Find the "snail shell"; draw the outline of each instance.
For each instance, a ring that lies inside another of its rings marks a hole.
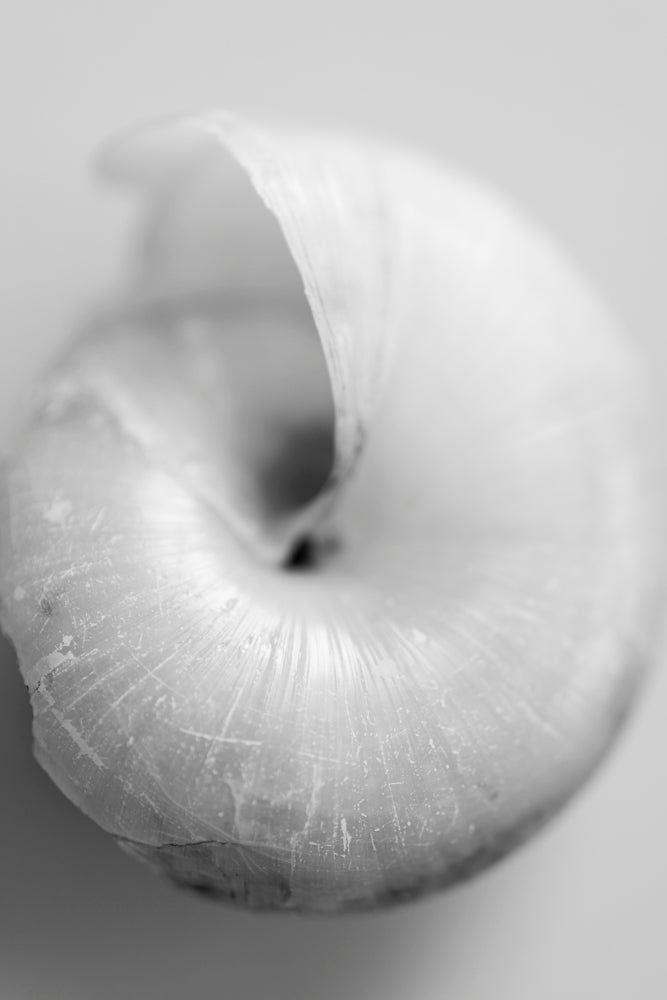
[[[342,137],[254,126],[214,113],[137,132],[106,152],[105,170],[143,192],[146,213],[128,294],[75,343],[45,382],[34,412],[4,467],[0,500],[0,592],[3,626],[13,640],[32,700],[36,757],[67,796],[130,851],[178,881],[253,906],[308,911],[377,906],[441,887],[476,872],[526,838],[569,798],[600,758],[624,717],[653,643],[661,568],[655,473],[648,447],[646,388],[633,356],[599,303],[551,245],[501,201],[464,177],[397,149]]]

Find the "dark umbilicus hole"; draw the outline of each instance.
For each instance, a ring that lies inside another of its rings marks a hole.
[[[341,549],[341,541],[336,535],[325,534],[321,537],[314,535],[303,535],[298,538],[290,551],[283,564],[284,569],[290,571],[310,571],[316,568]]]
[[[295,571],[301,571],[313,569],[317,563],[317,547],[314,541],[310,536],[304,535],[298,539],[288,555],[283,565],[285,569]]]

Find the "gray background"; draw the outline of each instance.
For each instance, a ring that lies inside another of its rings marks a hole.
[[[85,172],[91,151],[107,134],[136,119],[213,105],[278,112],[383,132],[465,165],[505,189],[564,243],[602,290],[649,361],[664,395],[667,382],[666,306],[667,148],[665,124],[667,8],[662,0],[467,3],[285,0],[274,2],[118,0],[107,4],[70,0],[0,0],[0,262],[0,440],[5,440],[26,395],[26,387],[116,268],[130,207],[97,187]],[[8,647],[0,644],[0,1000],[77,1000],[209,998],[311,1000],[441,1000],[663,997],[667,992],[664,904],[667,893],[665,774],[667,678],[663,660],[618,748],[583,796],[537,841],[473,884],[439,898],[375,917],[302,921],[236,913],[175,892],[132,863],[55,791],[31,759],[27,700]]]

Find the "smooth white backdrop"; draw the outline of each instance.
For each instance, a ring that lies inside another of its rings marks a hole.
[[[30,376],[44,364],[116,271],[131,206],[97,186],[87,173],[91,151],[110,133],[138,119],[214,105],[272,112],[378,132],[419,145],[475,171],[505,190],[553,232],[596,282],[647,357],[663,397],[667,397],[667,241],[667,132],[665,128],[667,8],[661,0],[588,0],[479,2],[343,0],[328,4],[305,0],[117,0],[109,5],[73,0],[0,0],[0,442],[6,439],[27,394]],[[375,917],[299,920],[238,914],[177,893],[131,862],[56,792],[31,759],[27,699],[8,646],[0,645],[0,992],[1,1000],[172,1000],[214,998],[296,1000],[545,1000],[590,998],[658,1000],[667,994],[667,950],[664,939],[667,726],[667,667],[665,655],[619,746],[591,786],[540,839],[474,883],[441,897]]]

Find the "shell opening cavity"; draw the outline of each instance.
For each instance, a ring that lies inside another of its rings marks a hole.
[[[311,539],[335,461],[335,408],[328,365],[300,274],[274,212],[267,207],[244,168],[222,144],[181,136],[183,154],[162,167],[151,159],[147,205],[135,268],[135,279],[121,325],[114,316],[112,337],[104,336],[79,351],[88,375],[116,412],[121,411],[126,429],[135,424],[150,444],[222,516],[236,536],[263,560],[279,566],[310,566],[315,548]],[[141,148],[127,155],[135,181],[141,175]]]

